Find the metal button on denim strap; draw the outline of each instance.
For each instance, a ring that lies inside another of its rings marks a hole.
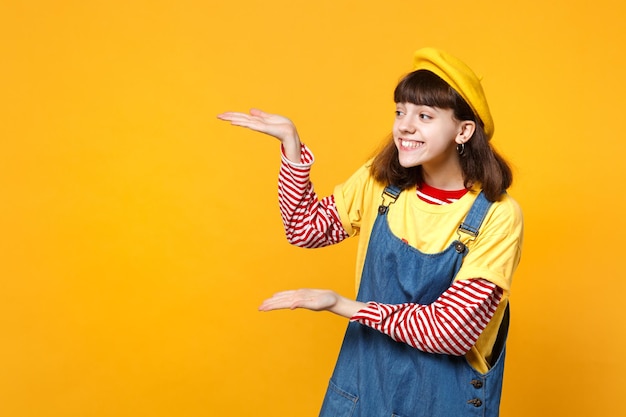
[[[482,388],[483,384],[483,382],[481,380],[475,379],[470,382],[473,387],[477,389]]]
[[[397,199],[400,193],[401,193],[401,189],[390,185],[384,189],[381,195],[382,201],[378,209],[378,214],[382,215],[387,213],[389,205],[393,204]],[[389,198],[389,202],[385,201]]]
[[[464,252],[466,248],[465,244],[458,240],[454,242],[454,246],[457,253],[462,253]]]
[[[469,400],[468,403],[474,405],[474,407],[478,407],[477,408],[482,406],[482,401],[480,399],[476,398],[475,399]]]

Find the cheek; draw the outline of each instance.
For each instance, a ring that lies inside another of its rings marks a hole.
[[[395,120],[392,126],[392,133],[397,137],[402,136],[404,131],[403,126],[403,122],[398,120]]]

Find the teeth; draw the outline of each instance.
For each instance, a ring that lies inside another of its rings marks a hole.
[[[401,140],[401,144],[403,147],[410,148],[415,148],[419,147],[422,143],[422,142],[413,141]]]

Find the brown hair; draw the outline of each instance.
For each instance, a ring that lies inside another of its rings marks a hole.
[[[461,121],[470,120],[477,124],[471,140],[466,142],[463,155],[459,156],[464,179],[464,186],[469,189],[474,182],[479,182],[487,199],[491,201],[498,201],[502,194],[512,184],[512,172],[506,161],[495,150],[491,145],[484,131],[483,123],[461,96],[457,92],[438,76],[428,70],[420,70],[407,74],[397,85],[394,92],[394,102],[399,103],[411,103],[417,105],[423,105],[445,109],[452,109],[456,119]],[[370,168],[370,172],[376,180],[385,184],[393,184],[404,190],[415,185],[419,187],[424,183],[421,165],[404,169],[399,163],[397,148],[390,134],[382,149],[375,157]]]

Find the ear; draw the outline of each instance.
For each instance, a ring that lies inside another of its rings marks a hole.
[[[459,131],[455,140],[456,144],[461,144],[465,143],[470,140],[475,130],[476,126],[475,122],[470,120],[469,120],[459,122]]]

